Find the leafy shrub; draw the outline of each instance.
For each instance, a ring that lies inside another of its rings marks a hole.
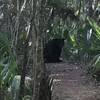
[[[98,54],[98,55],[94,57],[94,58],[89,66],[89,69],[88,70],[90,74],[98,80],[100,79],[99,76],[100,78],[100,54]]]
[[[18,98],[20,87],[21,76],[20,75],[16,75],[13,79],[12,83],[8,89],[11,94],[12,99],[14,100],[18,100]],[[31,91],[32,89],[32,79],[29,77],[25,76],[25,96],[26,94],[29,95],[33,92]]]

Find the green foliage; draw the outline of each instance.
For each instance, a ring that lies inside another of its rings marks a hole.
[[[86,20],[84,24],[81,26],[77,26],[77,28],[76,28],[71,31],[69,30],[72,28],[65,30],[64,36],[66,37],[67,41],[66,45],[68,45],[64,48],[67,49],[63,52],[66,52],[67,56],[69,55],[71,56],[73,55],[78,56],[78,59],[83,60],[83,59],[86,60],[87,63],[90,59],[92,57],[98,54],[100,50],[100,42],[99,38],[100,34],[100,29],[99,31],[100,27],[96,24],[96,22],[90,19],[89,19],[87,20]]]
[[[50,25],[48,34],[47,34],[49,39],[56,38],[64,38],[63,34],[64,32],[65,26],[63,22],[63,20],[62,20],[57,17],[56,19],[55,17],[54,23]]]
[[[99,54],[95,56],[91,62],[89,66],[89,70],[88,68],[89,73],[97,79],[99,78],[100,80],[99,76],[100,78],[100,54]]]
[[[87,19],[89,22],[89,23],[94,31],[95,31],[95,35],[100,41],[100,28],[98,24],[92,19],[91,18],[87,18]]]
[[[20,87],[21,76],[20,75],[16,75],[13,79],[11,84],[9,88],[10,95],[12,99],[13,100],[18,100],[19,93]],[[24,90],[25,93],[23,94],[28,95],[32,95],[32,79],[28,77],[25,77],[25,92]],[[26,96],[22,99],[24,100],[28,100],[26,99],[31,97],[30,96]]]
[[[0,88],[3,89],[7,88],[11,82],[12,79],[15,73],[16,65],[17,67],[14,55],[12,52],[11,47],[11,43],[7,36],[7,34],[1,33],[0,34]]]
[[[91,51],[92,49],[95,53],[95,51],[99,51],[100,49],[100,43],[99,45],[100,41],[100,28],[98,24],[92,19],[91,18],[87,18],[88,21],[93,31],[92,33],[93,33],[92,37],[91,38]]]
[[[23,100],[32,100],[32,97],[28,95],[27,95],[23,97]]]
[[[87,19],[89,23],[92,28],[93,32],[93,35],[91,39],[91,43],[90,54],[93,55],[93,59],[90,64],[89,67],[90,65],[89,70],[89,71],[92,75],[93,76],[98,80],[99,79],[100,80],[99,76],[100,78],[100,73],[99,75],[100,71],[100,51],[99,53],[100,49],[100,28],[98,24],[92,19],[91,18],[87,18]],[[92,50],[92,54],[91,52]]]

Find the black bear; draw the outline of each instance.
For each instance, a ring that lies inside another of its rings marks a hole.
[[[43,52],[44,58],[44,62],[47,63],[61,62],[60,58],[59,60],[61,53],[62,49],[64,45],[64,39],[53,39],[51,40],[47,42],[49,43],[46,43],[43,51],[45,52]]]

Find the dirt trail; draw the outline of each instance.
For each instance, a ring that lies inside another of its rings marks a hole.
[[[47,64],[49,71],[51,71],[51,74],[50,74],[53,79],[54,79],[53,84],[53,89],[52,100],[100,100],[100,88],[99,88],[94,85],[94,81],[90,80],[90,79],[84,72],[84,70],[82,70],[80,65],[76,65],[65,63],[61,63],[57,64]]]

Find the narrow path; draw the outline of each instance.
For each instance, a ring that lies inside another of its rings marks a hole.
[[[47,64],[48,69],[50,69],[47,71],[51,71],[51,74],[50,74],[53,79],[54,79],[53,84],[53,89],[52,100],[100,100],[100,88],[99,88],[94,85],[94,81],[90,80],[90,79],[84,72],[79,65],[75,65],[66,63],[61,63],[57,64]]]

